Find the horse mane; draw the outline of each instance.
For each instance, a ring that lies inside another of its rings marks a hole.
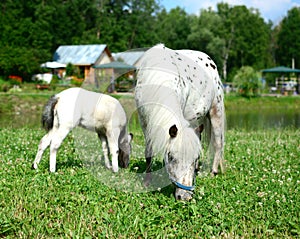
[[[179,100],[175,92],[171,88],[156,84],[143,85],[139,91],[142,95],[143,101],[146,103],[142,106],[143,110],[147,112],[147,119],[142,120],[142,124],[146,125],[145,130],[145,137],[148,143],[151,147],[154,155],[157,154],[163,154],[169,150],[182,149],[182,152],[175,150],[177,152],[186,155],[182,158],[187,158],[192,160],[196,158],[195,153],[200,151],[200,141],[194,130],[190,126],[189,122],[184,118]],[[174,125],[178,128],[178,134],[175,138],[171,139],[169,132],[170,127]]]
[[[158,105],[160,106],[154,106],[152,109],[152,113],[147,123],[146,134],[146,138],[150,139],[149,140],[149,143],[154,153],[160,153],[164,154],[166,152],[164,152],[169,141],[170,137],[169,133],[169,129],[172,125],[176,124],[177,128],[182,129],[183,127],[183,123],[176,117],[174,113],[167,108],[162,105]]]
[[[194,160],[198,158],[200,156],[201,146],[200,141],[193,128],[188,127],[184,127],[186,128],[179,129],[176,138],[169,140],[169,152],[171,152],[172,153],[174,158],[181,159],[186,159],[181,163],[184,165],[188,168],[191,164],[196,162]]]

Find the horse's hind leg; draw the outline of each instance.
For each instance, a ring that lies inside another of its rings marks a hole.
[[[55,172],[56,170],[56,158],[57,152],[60,146],[64,139],[68,134],[70,132],[72,128],[66,127],[61,127],[57,129],[55,129],[54,127],[52,135],[53,134],[50,146],[50,172]]]
[[[224,170],[223,161],[224,140],[225,136],[225,116],[224,107],[223,103],[219,102],[220,103],[214,103],[212,108],[209,113],[211,124],[211,129],[210,150],[212,150],[215,152],[212,152],[214,159],[213,157],[212,175],[214,175],[218,174],[218,169],[220,164],[220,166],[222,171]]]
[[[50,144],[51,143],[52,131],[50,131],[45,135],[44,135],[42,139],[41,139],[39,144],[37,153],[34,161],[32,165],[33,170],[38,168],[38,165],[41,159],[43,154],[46,149]]]

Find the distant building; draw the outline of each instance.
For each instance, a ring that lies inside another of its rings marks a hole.
[[[116,53],[112,53],[113,58],[117,61],[123,62],[129,65],[135,66],[137,67],[139,61],[144,54],[147,49],[139,49],[135,50],[131,50],[123,52]]]
[[[75,66],[79,67],[81,75],[83,76],[86,83],[94,84],[95,79],[94,68],[91,66],[109,63],[113,61],[112,55],[108,48],[106,44],[94,44],[92,45],[63,45],[58,47],[54,54],[53,59],[56,62],[66,64],[70,63]]]

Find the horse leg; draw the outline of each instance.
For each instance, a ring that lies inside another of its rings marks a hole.
[[[112,165],[112,171],[116,173],[118,172],[118,160],[119,148],[118,141],[120,133],[120,129],[119,128],[115,128],[112,130],[107,129],[107,133],[106,135],[109,148],[109,152],[111,153]]]
[[[199,139],[201,143],[201,137],[202,139],[201,135],[203,131],[204,127],[204,125],[202,124],[193,130],[195,130],[195,132],[199,138]],[[197,159],[195,164],[197,165],[195,167],[196,171],[199,171],[199,159]]]
[[[224,171],[223,160],[224,141],[225,135],[225,118],[224,105],[220,103],[215,103],[209,113],[211,124],[211,132],[210,149],[214,151],[213,153],[214,157],[213,161],[212,172],[211,172],[213,176],[217,174],[218,174],[218,168],[220,164],[221,170],[222,171]]]
[[[71,130],[73,128],[65,127],[61,127],[57,129],[53,129],[53,134],[50,146],[50,172],[55,172],[56,170],[56,158],[57,152],[60,146],[64,139],[68,134]]]
[[[151,174],[152,157],[152,149],[149,143],[146,143],[145,153],[146,163],[146,176],[144,182],[145,185],[148,186],[149,186],[152,179]]]
[[[34,161],[32,165],[33,170],[34,169],[37,169],[43,154],[46,149],[50,144],[51,143],[52,131],[50,131],[45,135],[44,135],[42,139],[41,139],[39,144],[37,153]]]
[[[109,156],[109,150],[108,146],[107,137],[99,133],[98,132],[98,136],[100,140],[102,145],[102,149],[104,157],[105,165],[108,169],[111,169],[112,166],[110,165]]]

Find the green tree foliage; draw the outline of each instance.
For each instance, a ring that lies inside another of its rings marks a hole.
[[[11,75],[18,75],[30,80],[31,75],[40,71],[40,64],[51,59],[58,46],[62,45],[85,44],[107,44],[110,51],[115,52],[125,51],[129,49],[149,47],[160,42],[173,49],[187,48],[202,51],[210,55],[216,63],[221,75],[224,80],[231,80],[239,68],[248,64],[257,70],[277,64],[290,65],[291,58],[295,59],[296,67],[300,68],[300,45],[299,8],[291,9],[280,25],[273,30],[270,23],[265,23],[258,10],[241,6],[231,6],[225,3],[218,3],[217,10],[207,9],[202,9],[199,16],[187,14],[184,9],[178,7],[168,12],[160,6],[160,0],[74,0],[70,1],[60,0],[5,0],[0,2],[0,74],[4,79]]]
[[[114,52],[121,51],[125,51],[129,49],[145,47],[146,46],[150,46],[157,43],[155,28],[156,15],[159,9],[158,5],[155,0],[103,0],[99,12],[100,21],[98,22],[97,35],[101,43],[109,45],[109,49]]]
[[[234,6],[232,7],[225,3],[220,3],[216,12],[210,9],[201,11],[199,18],[195,18],[192,27],[192,33],[190,34],[188,39],[193,49],[204,51],[212,56],[221,70],[221,74],[224,79],[227,79],[229,68],[233,75],[236,70],[245,65],[250,65],[257,69],[260,69],[264,67],[269,63],[270,55],[269,51],[270,37],[271,30],[269,25],[265,23],[257,10],[253,9],[248,9],[244,6]]]
[[[36,5],[38,4],[38,1],[16,1],[8,0],[6,1],[1,1],[0,30],[1,33],[0,38],[0,75],[7,77],[9,75],[20,75],[25,79],[29,79],[34,71],[38,70],[39,66],[40,60],[46,59],[51,56],[49,50],[40,45],[35,44],[35,34],[40,34],[35,31],[35,23],[36,19],[34,14]]]
[[[234,74],[235,71],[244,65],[250,65],[257,69],[264,67],[270,63],[271,55],[269,51],[270,49],[270,38],[271,30],[270,25],[266,24],[256,9],[248,9],[244,6],[231,6],[225,3],[220,3],[217,7],[217,11],[213,11],[212,9],[202,10],[200,16],[194,18],[191,24],[191,33],[188,37],[189,46],[193,49],[203,51],[212,56],[217,64],[223,79],[228,79],[228,73]]]
[[[187,40],[188,36],[191,32],[191,22],[192,16],[189,16],[182,8],[176,7],[178,8],[172,9],[168,14],[164,9],[159,13],[157,17],[156,32],[159,32],[158,36],[158,41],[166,45],[171,48],[175,49],[186,48],[186,49],[190,48]]]
[[[237,72],[233,79],[234,86],[238,88],[238,92],[243,96],[249,97],[258,95],[260,90],[262,86],[261,80],[261,75],[251,67],[249,66],[242,66]]]
[[[38,71],[40,63],[50,60],[57,47],[61,45],[84,44],[108,44],[110,51],[124,51],[132,48],[136,48],[154,45],[157,41],[154,25],[156,14],[159,9],[158,5],[155,0],[73,0],[71,1],[59,0],[44,1],[32,0],[25,1],[21,0],[5,0],[0,3],[1,14],[0,17],[0,39],[1,43],[0,48],[0,74],[6,77],[10,74],[17,74],[26,79],[30,79],[30,75]]]
[[[224,26],[221,18],[217,12],[212,11],[212,8],[207,10],[201,10],[200,17],[194,16],[191,23],[191,32],[187,39],[189,48],[196,50],[202,51],[210,55],[219,67],[221,69],[223,62],[223,50],[225,47],[226,41],[222,33],[222,30]]]
[[[287,17],[283,19],[283,20],[279,26],[279,29],[277,42],[276,57],[277,60],[280,65],[290,66],[291,68],[292,62],[293,57],[295,61],[295,67],[300,69],[300,7],[296,8],[296,7],[291,9],[288,13]]]

